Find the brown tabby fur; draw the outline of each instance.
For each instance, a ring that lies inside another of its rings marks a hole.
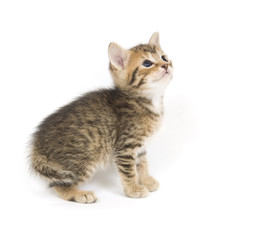
[[[142,44],[127,50],[114,43],[109,45],[110,72],[114,80],[115,85],[114,89],[106,89],[90,92],[58,110],[43,121],[38,127],[33,136],[31,155],[31,163],[32,169],[49,182],[50,186],[54,188],[61,198],[82,203],[91,203],[96,201],[96,197],[93,192],[77,190],[78,185],[90,179],[99,167],[105,165],[111,161],[115,161],[126,195],[133,198],[145,197],[149,191],[156,191],[159,185],[157,181],[149,175],[148,171],[145,146],[147,139],[159,128],[163,114],[162,101],[164,89],[172,77],[172,65],[171,61],[166,62],[161,58],[164,54],[160,47],[158,33],[154,33],[148,44]],[[155,63],[150,67],[145,67],[141,64],[147,59]],[[162,77],[165,68],[168,73]]]

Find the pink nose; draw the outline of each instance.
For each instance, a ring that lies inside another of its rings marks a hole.
[[[166,71],[168,68],[168,64],[164,64],[163,66],[162,64],[162,69],[163,67]]]

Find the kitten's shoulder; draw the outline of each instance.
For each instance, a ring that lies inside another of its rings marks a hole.
[[[89,105],[91,104],[94,106],[98,105],[101,106],[111,106],[116,103],[115,102],[116,99],[120,99],[123,98],[123,94],[115,88],[111,88],[107,89],[102,88],[94,91],[88,92],[76,99],[76,103],[79,104],[79,102],[82,106],[86,104],[85,103]]]

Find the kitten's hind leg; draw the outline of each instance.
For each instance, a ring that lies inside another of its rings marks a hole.
[[[70,201],[74,201],[80,203],[92,203],[96,202],[97,199],[95,195],[92,191],[83,191],[79,190],[74,186],[55,186],[54,188],[55,190],[62,199]]]

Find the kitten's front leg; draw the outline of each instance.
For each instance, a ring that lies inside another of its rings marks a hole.
[[[146,156],[146,152],[144,151],[138,155],[139,161],[137,165],[137,170],[139,177],[139,182],[140,184],[145,186],[150,192],[155,191],[159,188],[159,184],[157,180],[150,176],[148,172],[148,165]]]
[[[123,187],[125,192],[128,197],[137,198],[145,197],[148,195],[148,191],[146,187],[142,185],[139,184],[138,179],[137,171],[136,167],[134,154],[123,154],[116,156],[116,157],[115,161],[120,175]]]

